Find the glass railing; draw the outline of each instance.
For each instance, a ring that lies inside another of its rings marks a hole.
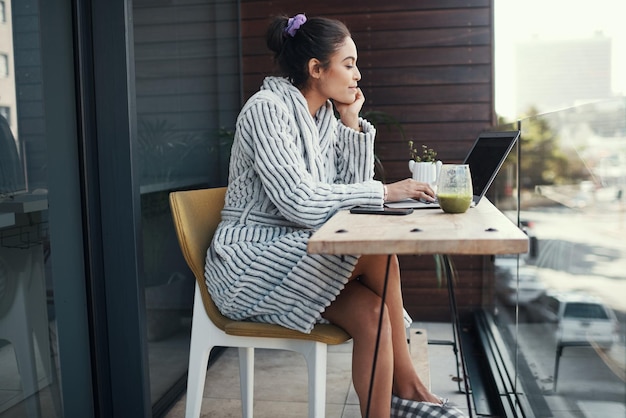
[[[556,112],[529,117],[519,121],[521,136],[519,153],[513,152],[494,186],[493,202],[530,236],[530,252],[522,256],[500,256],[495,259],[494,284],[496,298],[490,312],[515,367],[516,392],[526,398],[534,416],[580,417],[585,416],[626,417],[625,349],[626,281],[626,98],[583,105]]]

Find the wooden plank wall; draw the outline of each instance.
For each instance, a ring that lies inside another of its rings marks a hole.
[[[357,45],[359,56],[357,64],[362,74],[360,85],[367,99],[363,111],[383,111],[397,120],[405,132],[404,138],[398,129],[379,127],[376,151],[383,164],[385,180],[389,183],[409,176],[407,139],[435,148],[444,162],[460,162],[479,132],[495,124],[493,84],[493,43],[492,0],[386,0],[363,0],[358,3],[321,0],[297,7],[291,0],[266,1],[256,0],[241,0],[243,94],[245,100],[257,90],[264,76],[272,72],[273,64],[264,37],[268,22],[276,14],[292,15],[303,12],[310,16],[324,16],[340,19],[347,24]],[[416,320],[449,320],[446,288],[438,285],[432,256],[401,257],[406,308]],[[467,309],[489,302],[492,293],[489,289],[491,263],[480,257],[463,257],[454,260],[459,272],[459,305]]]

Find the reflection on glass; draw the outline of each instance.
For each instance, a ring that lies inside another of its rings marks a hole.
[[[9,107],[5,107],[6,111],[4,112],[7,116],[0,114],[0,194],[9,196],[20,192],[25,191],[24,169],[18,149],[18,144],[13,134],[9,123],[10,117]]]
[[[17,133],[16,91],[15,86],[15,72],[13,67],[14,55],[12,42],[13,36],[12,32],[11,1],[1,2],[0,13],[0,195],[9,195],[25,191],[25,182],[23,158],[23,154]]]
[[[531,251],[521,258],[502,256],[497,258],[495,273],[496,311],[502,334],[511,336],[511,356],[517,359],[521,391],[540,395],[536,416],[554,416],[546,413],[568,416],[623,416],[626,411],[625,356],[626,278],[626,198],[626,103],[623,99],[586,105],[522,120],[521,151],[519,189],[499,196],[496,204],[524,229],[531,239]]]
[[[222,3],[211,0],[200,0],[192,3],[166,4],[150,1],[134,1],[133,8],[137,117],[137,164],[140,176],[145,295],[151,395],[153,407],[158,412],[161,399],[167,399],[168,394],[185,376],[188,364],[191,313],[195,280],[181,254],[171,218],[168,196],[174,190],[225,185],[234,122],[240,106],[238,50],[237,2]]]
[[[32,2],[29,7],[19,8],[9,0],[0,2],[0,407],[0,417],[26,417],[33,418],[62,416],[58,380],[56,326],[52,279],[50,272],[51,250],[48,234],[46,178],[40,167],[28,167],[26,161],[33,160],[33,152],[45,161],[45,131],[35,132],[32,127],[45,125],[43,116],[30,110],[42,107],[43,83],[40,77],[29,77],[35,73],[41,73],[39,33],[37,2]],[[12,26],[17,17],[25,24],[18,27]],[[19,88],[23,93],[19,97],[15,94]]]

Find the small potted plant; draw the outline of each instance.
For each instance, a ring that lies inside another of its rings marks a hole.
[[[421,148],[416,148],[413,141],[409,139],[408,144],[410,153],[409,168],[412,174],[412,178],[417,181],[428,183],[432,186],[436,184],[442,163],[440,160],[436,160],[437,152],[425,145],[422,145]]]

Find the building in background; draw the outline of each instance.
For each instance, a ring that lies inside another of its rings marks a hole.
[[[531,106],[540,112],[547,112],[591,101],[605,100],[612,97],[611,78],[611,55],[612,39],[599,32],[591,38],[570,40],[543,40],[539,38],[517,43],[515,56],[516,86],[516,115],[526,114]]]
[[[17,128],[15,106],[15,74],[13,70],[13,42],[12,29],[11,6],[11,0],[0,0],[0,116],[4,117],[8,122],[15,137],[17,137]]]

